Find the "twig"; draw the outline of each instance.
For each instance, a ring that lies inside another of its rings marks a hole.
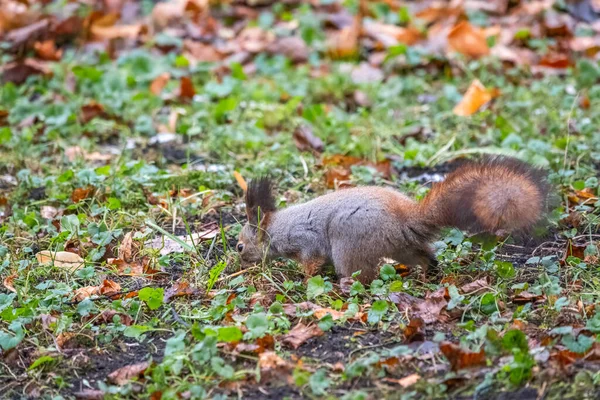
[[[227,276],[222,277],[217,280],[216,283],[219,283],[230,278],[233,278],[243,274],[243,273],[256,269],[260,268],[260,266],[253,266],[248,268],[247,268],[236,272]]]
[[[190,326],[190,324],[183,320],[177,312],[173,306],[171,306],[171,310],[174,320],[187,328],[191,327]]]

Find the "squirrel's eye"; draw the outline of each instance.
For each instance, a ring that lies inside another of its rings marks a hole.
[[[244,244],[242,243],[238,243],[236,248],[238,252],[242,253],[240,252],[242,252],[244,248]]]

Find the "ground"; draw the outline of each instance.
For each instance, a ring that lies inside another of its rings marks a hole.
[[[598,24],[593,2],[511,1],[473,2],[321,1],[301,2],[176,0],[169,2],[107,1],[8,1],[0,12],[2,83],[0,87],[0,344],[0,390],[5,398],[99,399],[280,398],[582,399],[600,397],[600,313],[595,312],[600,295],[598,174],[600,170]],[[390,262],[381,266],[379,279],[366,286],[351,278],[339,279],[329,265],[310,278],[293,261],[281,259],[242,268],[235,244],[245,220],[244,191],[248,180],[268,174],[274,179],[277,207],[291,206],[343,187],[368,184],[389,187],[421,200],[434,184],[463,163],[490,154],[513,156],[544,170],[552,187],[544,220],[530,232],[499,237],[445,228],[433,244],[440,267],[424,281],[419,270]]]

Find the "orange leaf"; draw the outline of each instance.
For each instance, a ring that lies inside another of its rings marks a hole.
[[[150,86],[150,91],[155,95],[159,95],[162,91],[168,82],[170,78],[171,77],[169,73],[163,73],[157,77],[153,80]]]
[[[3,280],[3,285],[10,291],[16,293],[17,293],[16,289],[14,287],[14,279],[19,275],[15,274],[12,274],[8,276]]]
[[[461,348],[461,347],[450,342],[442,342],[440,345],[440,350],[448,360],[450,362],[452,370],[455,371],[465,368],[469,368],[486,364],[485,363],[485,352],[483,348],[478,352],[474,352]]]
[[[448,43],[453,50],[472,58],[476,58],[487,55],[491,53],[486,40],[485,34],[482,30],[473,26],[468,21],[461,21],[451,29],[448,35]]]
[[[62,50],[56,48],[54,40],[51,39],[43,41],[34,43],[34,48],[38,57],[43,60],[50,61],[57,61],[61,59],[63,53]]]
[[[179,96],[184,99],[192,99],[196,93],[192,82],[190,78],[185,76],[180,78],[180,91]]]
[[[245,192],[247,191],[247,183],[243,177],[238,171],[234,171],[233,173],[234,177],[236,180],[241,189]]]
[[[94,188],[93,186],[89,186],[85,188],[77,188],[72,192],[71,196],[71,200],[75,203],[77,203],[88,198],[93,194]]]
[[[546,55],[540,60],[539,65],[545,67],[559,69],[564,69],[570,67],[572,64],[568,56],[564,54],[552,53]]]
[[[100,294],[100,287],[98,286],[89,286],[81,288],[75,290],[73,300],[79,302],[94,295],[96,295]]]
[[[486,89],[479,80],[475,79],[471,84],[467,91],[459,103],[455,107],[453,110],[454,114],[460,116],[469,116],[475,113],[485,104],[492,100],[498,93],[492,90]]]
[[[165,303],[169,302],[172,297],[179,296],[188,296],[197,294],[198,290],[190,285],[188,282],[181,281],[176,283],[165,291],[164,296],[164,301]]]
[[[103,295],[107,296],[114,300],[118,298],[119,296],[118,294],[121,290],[121,285],[116,282],[109,280],[104,280],[102,284],[100,285],[99,289],[99,293]]]
[[[299,125],[294,131],[293,136],[294,142],[299,151],[306,151],[310,150],[314,151],[318,153],[322,152],[324,145],[322,140],[314,134],[311,128],[307,125]]]
[[[91,102],[81,107],[81,120],[83,124],[87,123],[93,119],[104,114],[104,107],[100,104],[92,100]]]

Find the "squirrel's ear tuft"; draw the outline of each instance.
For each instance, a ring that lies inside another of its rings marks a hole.
[[[273,184],[269,177],[259,177],[261,178],[254,179],[249,183],[245,198],[247,214],[250,223],[258,225],[259,219],[262,221],[266,221],[270,213],[276,211],[275,199],[273,195]]]

